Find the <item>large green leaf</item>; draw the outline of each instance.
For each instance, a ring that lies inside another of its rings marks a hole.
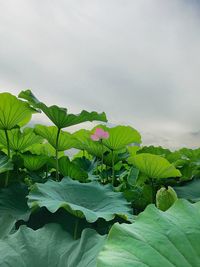
[[[8,132],[8,136],[10,145],[10,149],[16,151],[16,152],[20,151],[21,152],[26,149],[27,149],[34,144],[35,144],[42,141],[42,138],[34,133],[32,128],[25,128],[22,133],[19,128],[15,128],[17,129],[13,129]],[[7,142],[6,137],[4,131],[0,130],[0,142],[3,146],[7,148]]]
[[[23,122],[30,120],[33,111],[28,104],[18,99],[13,95],[9,93],[0,93],[0,129],[5,130],[9,130],[13,128]]]
[[[4,237],[6,235],[11,231],[15,224],[18,220],[24,220],[26,221],[30,215],[30,210],[27,204],[27,201],[26,196],[28,195],[28,191],[27,187],[23,184],[14,184],[8,188],[2,189],[1,188],[0,195],[0,238]]]
[[[181,180],[189,180],[193,178],[193,177],[197,177],[200,176],[200,149],[194,149],[182,148],[182,149],[175,151],[165,157],[170,161],[168,162],[174,163],[172,164],[181,171],[182,175]]]
[[[151,145],[152,146],[147,146],[141,147],[139,151],[138,150],[138,154],[143,153],[148,153],[156,155],[159,155],[165,157],[167,155],[171,154],[171,151],[168,149],[166,149],[160,146],[156,147]]]
[[[91,137],[93,130],[91,131],[83,129],[81,129],[73,134],[73,136],[77,139],[77,143],[75,144],[75,148],[87,151],[90,154],[99,158],[102,158],[102,152],[107,155],[104,155],[104,163],[111,166],[112,164],[112,154],[109,148],[104,145],[103,144],[103,148],[102,145],[100,142],[93,141],[91,138]],[[126,152],[126,149],[122,148],[124,149],[118,150],[113,152],[114,161],[115,163],[121,160],[120,155],[120,153],[122,153]],[[101,126],[105,129],[107,129],[106,126]]]
[[[84,230],[80,240],[73,240],[71,236],[66,232],[57,224],[49,224],[40,229],[35,231],[22,225],[17,232],[0,241],[0,267],[23,267],[28,267],[56,267],[54,266],[61,267],[92,267],[96,266],[96,257],[105,241],[105,236],[98,235],[94,230],[88,229]]]
[[[175,163],[180,160],[184,160],[185,162],[186,158],[184,157],[183,156],[180,151],[174,151],[170,153],[165,156],[165,157],[169,162],[175,164],[173,165],[179,166]]]
[[[48,126],[40,125],[36,125],[34,130],[36,134],[40,135],[41,136],[47,140],[55,149],[56,147],[56,141],[58,130],[55,126]],[[58,151],[62,151],[73,148],[77,142],[70,133],[62,131],[60,131],[60,133],[58,143]]]
[[[63,174],[61,175],[67,176],[74,179],[81,181],[83,181],[87,180],[88,176],[87,172],[85,171],[78,165],[73,162],[70,161],[68,157],[64,156],[59,159],[59,171]]]
[[[81,150],[85,150],[90,154],[94,156],[96,156],[100,158],[102,157],[102,150],[105,154],[105,152],[110,150],[104,146],[102,149],[102,145],[98,142],[94,142],[91,138],[91,131],[83,129],[81,129],[73,134],[73,135],[77,141],[74,147]]]
[[[0,173],[4,173],[5,172],[13,169],[13,165],[11,161],[5,154],[1,153],[0,154]]]
[[[159,266],[168,267],[200,267],[200,248],[199,244],[200,236],[200,206],[190,204],[190,203],[184,200],[178,200],[170,209],[165,212],[160,211],[153,205],[149,205],[144,212],[139,215],[135,223],[129,225],[127,224],[115,224],[110,231],[108,239],[103,249],[98,258],[98,267],[137,267],[155,267]]]
[[[171,162],[172,162],[177,166],[183,167],[185,165],[190,165],[190,163],[192,168],[200,166],[200,149],[194,149],[182,148],[182,149],[175,151],[170,154],[167,155],[167,159]]]
[[[193,202],[195,202],[200,201],[200,179],[193,179],[193,180],[186,182],[183,185],[175,186],[174,189],[176,192],[179,198],[184,198],[189,200]]]
[[[127,149],[130,155],[131,156],[135,156],[136,155],[139,150],[140,152],[141,147],[140,149],[140,146],[134,145],[136,146],[128,146]]]
[[[183,148],[179,150],[180,153],[185,156],[192,160],[195,160],[200,159],[200,148],[195,149]]]
[[[94,175],[94,171],[96,170],[98,163],[99,162],[94,159],[88,160],[90,159],[86,158],[86,150],[84,153],[84,157],[82,154],[82,157],[75,157],[72,161],[74,164],[79,166],[79,169],[84,170],[87,174],[87,180],[89,181],[98,180],[99,177],[96,175]]]
[[[112,160],[113,160],[115,164],[127,158],[128,155],[129,157],[129,153],[125,147],[124,149],[118,150],[114,150],[113,152],[109,151],[109,153],[104,153],[104,159],[103,157],[104,163],[108,166],[112,166]]]
[[[5,237],[11,233],[13,229],[16,222],[15,218],[8,214],[5,214],[0,216],[0,239]]]
[[[86,183],[81,183],[67,178],[63,178],[61,182],[57,182],[50,180],[44,184],[36,183],[34,187],[28,196],[28,203],[31,208],[46,207],[50,212],[54,213],[60,208],[64,208],[69,212],[81,218],[85,217],[88,222],[95,222],[99,218],[103,218],[107,221],[111,220],[117,215],[127,218],[131,214],[131,210],[129,205],[123,197],[122,193],[114,192],[111,185],[103,186],[96,182]]]
[[[80,157],[74,157],[72,161],[74,164],[78,165],[81,169],[87,171],[85,172],[89,172],[93,171],[96,165],[96,162],[93,160],[92,159],[90,160],[84,156]]]
[[[55,105],[49,107],[45,105],[45,104],[41,102],[32,94],[31,90],[25,90],[27,91],[22,91],[19,95],[19,97],[28,100],[30,104],[37,108],[41,109],[47,116],[59,129],[67,127],[88,121],[101,121],[105,122],[107,121],[105,113],[89,112],[88,112],[84,110],[79,114],[68,114],[66,108],[62,108]]]
[[[131,167],[128,174],[127,179],[127,183],[132,186],[135,186],[136,184],[139,173],[139,170],[137,168]]]
[[[49,157],[54,157],[55,155],[55,148],[54,150],[53,146],[46,142],[47,143],[40,143],[34,144],[29,147],[25,150],[26,152],[26,150],[33,154],[38,155],[45,155]],[[64,152],[63,151],[59,151],[58,156],[59,157],[64,156]]]
[[[96,128],[102,128],[105,130],[109,133],[109,138],[103,140],[103,144],[111,150],[118,150],[122,149],[128,145],[135,143],[141,143],[141,136],[139,132],[133,128],[129,126],[121,126],[121,125],[113,127],[114,128],[109,128],[105,126],[100,125],[95,127]]]
[[[143,153],[129,158],[128,162],[135,165],[139,170],[150,178],[157,178],[155,179],[163,178],[176,177],[180,177],[181,175],[180,171],[178,170],[164,158],[160,156],[147,153]]]
[[[46,164],[48,160],[47,156],[43,155],[34,155],[30,153],[26,153],[28,154],[21,154],[21,156],[24,162],[24,167],[29,170],[31,171],[35,171],[38,170]]]

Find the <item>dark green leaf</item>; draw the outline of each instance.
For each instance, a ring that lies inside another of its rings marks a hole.
[[[200,201],[200,179],[193,179],[193,180],[186,182],[182,185],[173,187],[177,194],[179,198],[184,198],[194,202]]]
[[[0,238],[1,238],[7,235],[11,231],[15,224],[18,220],[27,220],[30,215],[30,210],[27,204],[27,200],[26,197],[28,194],[28,190],[26,186],[22,184],[13,184],[13,185],[0,191],[0,223],[1,221],[0,228]]]
[[[139,170],[137,168],[131,167],[129,174],[127,178],[127,181],[129,185],[133,186],[135,185],[139,174]]]
[[[62,267],[66,266],[71,267],[92,267],[96,266],[96,257],[104,243],[105,237],[97,234],[94,230],[88,229],[84,230],[80,240],[73,240],[71,236],[67,232],[63,231],[59,225],[54,224],[50,224],[36,231],[35,231],[22,225],[17,232],[0,241],[0,265],[3,267],[23,267],[21,266],[28,267],[56,267]]]
[[[86,181],[88,177],[88,176],[87,172],[83,170],[80,166],[70,161],[68,157],[64,156],[59,159],[59,171],[63,174],[61,175],[67,176],[74,179],[81,181]]]
[[[86,183],[80,183],[64,177],[60,183],[50,180],[44,184],[37,183],[34,187],[30,193],[28,197],[29,201],[28,201],[30,208],[42,207],[46,207],[49,211],[53,213],[57,211],[61,207],[65,209],[69,212],[81,218],[85,217],[88,222],[95,222],[99,218],[103,218],[108,221],[113,219],[117,215],[126,218],[130,215],[130,210],[129,205],[123,197],[121,193],[114,192],[111,185],[103,186],[96,182]]]

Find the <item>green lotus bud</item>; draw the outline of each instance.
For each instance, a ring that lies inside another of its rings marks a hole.
[[[168,189],[167,189],[163,187],[159,190],[157,191],[156,196],[156,205],[160,210],[165,211],[170,208],[173,204],[178,198],[176,193],[172,187],[168,186]]]

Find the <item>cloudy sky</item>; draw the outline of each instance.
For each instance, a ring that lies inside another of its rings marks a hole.
[[[22,89],[30,88],[39,99],[49,105],[56,104],[68,108],[70,112],[78,113],[83,109],[101,111],[105,111],[111,124],[131,125],[142,133],[144,144],[151,144],[177,148],[181,146],[196,147],[200,145],[200,13],[200,6],[197,1],[191,0],[63,0],[56,1],[37,0],[0,0],[0,92],[8,91],[17,95]]]

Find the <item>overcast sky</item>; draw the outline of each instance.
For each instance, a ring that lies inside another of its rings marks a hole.
[[[105,111],[111,124],[131,125],[142,133],[144,144],[151,144],[177,148],[181,146],[196,147],[200,146],[200,17],[200,6],[197,1],[191,0],[66,0],[52,1],[40,0],[0,0],[0,92],[8,91],[17,95],[22,89],[30,88],[39,99],[49,105],[55,104],[68,108],[70,112],[78,113],[83,109],[101,111]]]

